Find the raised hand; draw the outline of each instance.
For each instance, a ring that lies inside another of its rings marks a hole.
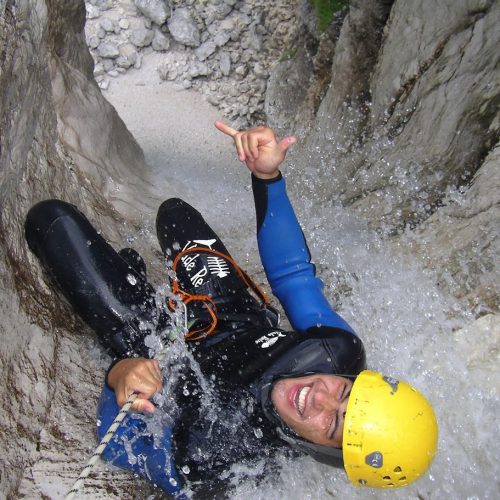
[[[155,406],[149,399],[162,388],[162,376],[158,361],[144,358],[128,358],[120,361],[112,368],[108,375],[108,384],[115,392],[117,404],[121,406],[126,402],[128,398],[132,393],[137,392],[138,395],[131,407],[132,410],[151,413],[155,412]]]
[[[217,120],[215,123],[216,128],[233,139],[235,143],[239,160],[245,162],[249,170],[257,177],[264,179],[270,179],[276,177],[279,172],[279,165],[284,161],[288,148],[297,142],[295,136],[289,136],[278,141],[272,129],[262,126],[240,132],[225,124]]]

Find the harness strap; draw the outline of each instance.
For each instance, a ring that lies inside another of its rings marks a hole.
[[[194,330],[188,331],[185,335],[186,340],[193,341],[199,340],[215,333],[218,322],[216,303],[212,297],[208,295],[198,294],[190,294],[181,288],[178,280],[176,277],[172,283],[172,289],[173,293],[179,296],[186,305],[192,302],[201,302],[204,308],[208,311],[210,319],[210,324]],[[178,264],[182,258],[187,254],[196,252],[215,255],[230,263],[236,271],[238,276],[248,289],[252,290],[260,301],[262,306],[269,306],[269,300],[265,294],[245,271],[241,269],[237,263],[229,256],[213,249],[198,247],[192,247],[179,252],[174,259],[172,266],[173,271],[176,273]],[[175,301],[169,301],[169,306],[175,310]],[[236,315],[227,315],[228,318]]]

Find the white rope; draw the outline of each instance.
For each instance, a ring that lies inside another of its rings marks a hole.
[[[131,407],[137,397],[138,393],[134,392],[129,397],[125,404],[121,408],[119,412],[103,437],[89,460],[70,490],[69,490],[64,500],[72,500],[81,487],[83,486],[84,482],[99,459],[118,428],[124,419]],[[167,351],[167,346],[164,346],[155,359],[160,363],[163,361]],[[184,307],[184,332],[188,332],[187,317],[187,309],[185,304],[181,302]]]

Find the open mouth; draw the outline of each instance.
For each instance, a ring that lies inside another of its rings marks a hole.
[[[294,402],[295,407],[300,416],[302,416],[305,410],[306,406],[306,404],[307,396],[312,387],[308,386],[304,386],[298,390],[295,395]]]

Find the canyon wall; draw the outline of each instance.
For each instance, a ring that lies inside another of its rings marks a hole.
[[[301,2],[302,13],[293,57],[278,64],[270,78],[266,108],[271,123],[283,133],[298,131],[307,144],[295,158],[298,176],[305,176],[319,203],[338,202],[352,207],[366,218],[372,227],[390,236],[411,230],[415,253],[423,257],[427,265],[439,271],[443,286],[469,303],[476,315],[498,310],[500,302],[498,292],[499,272],[495,262],[499,255],[500,186],[499,151],[500,55],[497,48],[499,41],[500,4],[491,0],[440,1],[427,0],[417,3],[386,0],[351,1],[348,12],[338,12],[338,19],[326,33],[317,33],[311,19],[314,15],[308,1]]]

